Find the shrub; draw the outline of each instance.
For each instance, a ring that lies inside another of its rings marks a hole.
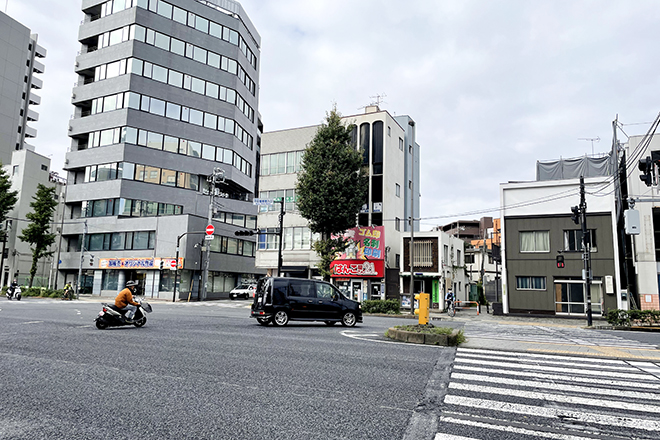
[[[660,310],[631,310],[629,311],[617,309],[612,309],[608,311],[606,316],[608,323],[614,326],[629,326],[633,325],[644,326],[660,325]]]
[[[393,314],[400,314],[400,303],[396,300],[368,300],[362,302],[362,311],[365,313]]]

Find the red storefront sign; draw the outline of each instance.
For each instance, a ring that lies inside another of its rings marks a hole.
[[[335,260],[330,264],[331,274],[332,277],[339,277],[362,278],[368,277],[383,278],[385,277],[384,270],[384,260]]]

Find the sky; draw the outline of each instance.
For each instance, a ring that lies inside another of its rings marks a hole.
[[[417,141],[421,147],[421,230],[426,230],[458,219],[471,220],[484,216],[499,217],[499,185],[506,182],[535,180],[535,162],[609,152],[612,144],[612,121],[617,118],[624,126],[619,138],[646,133],[660,110],[660,59],[656,43],[660,40],[660,9],[656,1],[568,1],[406,0],[242,0],[241,4],[261,36],[260,109],[265,132],[320,124],[333,105],[345,116],[359,114],[381,94],[381,108],[395,115],[410,115],[417,125]],[[51,157],[53,170],[61,170],[70,141],[67,135],[68,120],[74,112],[69,98],[75,81],[74,62],[81,45],[76,40],[81,19],[81,0],[0,0],[1,9],[39,35],[38,43],[48,51],[41,90],[40,121],[31,124],[39,133],[31,142],[39,153]]]

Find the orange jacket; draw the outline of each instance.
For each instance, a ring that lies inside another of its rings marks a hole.
[[[137,306],[140,304],[134,301],[133,300],[132,291],[128,288],[124,288],[118,295],[115,300],[115,306],[119,308],[123,308],[130,304]]]

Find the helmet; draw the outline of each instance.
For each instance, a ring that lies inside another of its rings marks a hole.
[[[126,282],[125,286],[128,287],[136,286],[138,285],[138,281],[133,280],[129,280],[131,281]]]

